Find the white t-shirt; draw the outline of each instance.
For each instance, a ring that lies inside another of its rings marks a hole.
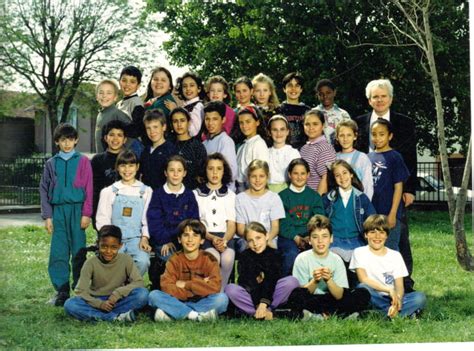
[[[256,221],[262,224],[269,233],[271,226],[271,221],[285,218],[285,211],[280,197],[272,191],[267,191],[265,194],[259,197],[254,197],[249,195],[245,192],[239,193],[236,197],[236,223],[247,224],[252,221]]]
[[[287,178],[287,171],[289,163],[294,159],[300,158],[300,154],[298,150],[294,148],[290,145],[285,145],[282,147],[277,149],[272,146],[269,150],[269,161],[270,177],[269,184],[281,184],[286,182]]]
[[[394,285],[395,279],[402,277],[408,276],[408,272],[406,266],[400,253],[394,250],[387,248],[387,251],[385,255],[381,256],[376,255],[370,251],[368,244],[367,246],[356,248],[353,252],[349,267],[349,269],[354,271],[358,268],[364,268],[369,279],[375,280],[389,289],[393,289]],[[388,295],[386,292],[380,292],[381,294]]]
[[[199,188],[194,190],[193,191],[199,208],[200,220],[206,227],[209,232],[225,233],[227,229],[227,221],[230,220],[235,222],[236,218],[235,204],[236,200],[236,196],[234,192],[228,189],[225,194],[212,190],[207,194],[203,193]]]

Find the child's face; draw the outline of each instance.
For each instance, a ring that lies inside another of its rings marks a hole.
[[[164,125],[158,120],[151,120],[153,121],[149,121],[145,122],[145,127],[148,138],[152,141],[153,145],[159,142],[163,139],[164,135],[165,130],[166,132],[166,125]]]
[[[102,83],[98,88],[96,96],[96,99],[102,108],[106,108],[114,104],[117,99],[117,97],[115,89],[113,85],[106,83]]]
[[[183,165],[180,161],[170,161],[165,172],[165,175],[167,179],[167,182],[173,186],[178,186],[183,183],[182,182],[185,176],[186,176],[186,172]]]
[[[212,83],[209,88],[208,96],[210,101],[224,101],[225,98],[227,98],[227,94],[225,92],[224,85],[220,83]]]
[[[289,134],[289,130],[285,121],[280,120],[276,120],[271,123],[270,129],[270,133],[275,147],[276,146],[282,146],[286,144],[286,140]]]
[[[225,122],[225,117],[223,118],[217,111],[213,111],[211,112],[206,112],[204,121],[206,129],[211,137],[218,134],[222,131],[223,127],[223,125]]]
[[[314,252],[320,256],[324,256],[328,253],[330,245],[333,241],[332,235],[330,233],[328,229],[316,229],[311,232],[310,237],[310,243]]]
[[[271,95],[271,91],[270,87],[268,83],[260,82],[261,83],[256,83],[254,86],[254,97],[257,102],[257,104],[263,106],[267,106]]]
[[[390,97],[387,89],[377,87],[372,89],[371,96],[368,101],[370,105],[379,116],[381,116],[387,113],[391,105],[392,101],[392,97]]]
[[[159,97],[165,95],[169,93],[171,89],[171,83],[168,78],[168,77],[165,72],[159,71],[153,75],[151,82],[151,88],[153,92],[154,97]]]
[[[306,135],[307,135],[309,140],[313,140],[319,137],[323,134],[323,129],[324,127],[321,121],[317,116],[313,115],[309,115],[305,118],[304,123],[304,131]]]
[[[299,84],[297,80],[293,78],[286,85],[284,89],[283,89],[286,95],[288,103],[289,102],[297,103],[299,102],[299,98],[303,90],[301,85]]]
[[[303,165],[296,165],[289,174],[289,178],[290,180],[292,185],[296,187],[298,189],[302,189],[306,184],[310,173],[308,172],[307,171],[305,166]]]
[[[341,165],[339,165],[334,168],[333,174],[334,173],[335,180],[338,186],[341,188],[346,191],[352,188],[352,182],[353,176],[347,168]]]
[[[199,250],[200,246],[204,243],[204,239],[200,235],[196,233],[189,227],[185,227],[181,236],[178,236],[178,240],[181,245],[182,245],[184,253],[190,254],[195,252]]]
[[[249,247],[252,251],[258,254],[262,253],[266,248],[267,246],[267,237],[265,234],[255,231],[251,230],[250,229],[246,235],[246,240]]]
[[[113,153],[117,153],[122,150],[123,146],[126,142],[126,138],[123,131],[124,130],[112,128],[104,137],[104,139],[108,146],[107,150]]]
[[[352,151],[353,147],[354,144],[357,138],[357,136],[352,129],[353,128],[347,127],[340,127],[337,136],[336,135],[337,140],[342,148],[343,151],[347,151],[348,152]]]
[[[138,81],[137,77],[124,74],[120,77],[119,85],[120,83],[120,87],[123,92],[124,96],[130,96],[136,93],[140,85]]]
[[[133,163],[129,163],[131,164],[122,164],[118,165],[117,170],[120,176],[123,183],[128,184],[133,184],[136,178],[136,175],[139,168],[139,164]]]
[[[389,143],[393,136],[393,134],[389,133],[389,132],[386,126],[385,126],[381,124],[377,123],[372,126],[372,127],[371,131],[372,139],[374,145],[377,151],[384,151],[388,149],[389,147]]]
[[[185,114],[179,112],[172,115],[172,124],[174,132],[179,136],[188,135],[188,130],[189,122]]]
[[[113,260],[118,254],[119,250],[121,249],[122,245],[117,238],[110,236],[105,236],[107,237],[102,237],[99,241],[99,254],[101,259],[105,262],[109,262]]]
[[[249,180],[250,188],[255,192],[260,192],[266,189],[267,184],[268,180],[268,176],[267,175],[263,169],[259,168],[252,171],[249,176]]]
[[[241,131],[246,138],[250,138],[256,135],[257,133],[257,129],[260,123],[260,121],[255,120],[252,114],[248,113],[249,114],[245,113],[238,116],[239,122],[239,126],[241,130]]]
[[[323,86],[318,89],[318,91],[317,96],[319,100],[324,107],[328,109],[332,107],[334,104],[334,100],[336,93],[336,91],[327,86]]]
[[[222,161],[220,160],[212,159],[207,163],[206,172],[207,178],[209,183],[214,186],[218,186],[222,184],[222,180],[224,173],[224,165]]]
[[[64,137],[60,137],[58,141],[55,142],[55,143],[59,148],[61,151],[67,153],[73,151],[78,141],[78,138],[69,137],[71,138]]]
[[[182,88],[183,94],[186,100],[190,100],[198,96],[201,90],[201,88],[199,87],[194,79],[190,77],[186,77],[183,81],[182,84]]]
[[[370,248],[375,251],[378,251],[383,249],[385,245],[385,243],[388,237],[388,233],[383,230],[378,229],[374,229],[369,231],[364,234]]]
[[[235,94],[236,98],[240,105],[245,106],[249,104],[250,104],[251,97],[253,93],[253,89],[251,89],[244,83],[240,83],[235,86]]]

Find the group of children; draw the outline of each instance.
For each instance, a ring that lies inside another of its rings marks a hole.
[[[315,88],[322,104],[313,109],[299,102],[304,79],[297,73],[289,73],[283,81],[286,100],[280,106],[273,81],[267,75],[259,74],[252,81],[244,76],[235,82],[234,91],[238,104],[234,110],[229,107],[229,85],[222,76],[212,76],[205,86],[200,77],[190,71],[178,79],[175,96],[170,72],[162,67],[153,70],[144,103],[137,95],[142,73],[131,65],[122,71],[119,82],[125,98],[115,105],[119,89],[112,80],[102,81],[97,88],[97,99],[102,109],[97,120],[96,138],[97,154],[90,161],[74,149],[78,139],[77,131],[67,123],[58,126],[53,137],[60,151],[47,162],[40,187],[43,217],[48,231],[52,236],[49,272],[56,294],[50,303],[65,308],[70,315],[82,320],[135,320],[135,312],[148,304],[153,308],[156,322],[174,319],[211,320],[226,311],[229,299],[237,310],[260,319],[271,319],[281,305],[306,319],[325,319],[328,315],[354,316],[371,305],[389,315],[417,316],[425,304],[424,294],[417,292],[404,293],[403,278],[408,274],[398,250],[402,188],[409,174],[400,155],[389,146],[392,135],[391,123],[379,118],[371,127],[371,138],[376,150],[367,155],[354,148],[358,134],[357,125],[346,112],[334,104],[335,86],[330,80],[321,80]],[[86,261],[79,276],[79,268],[72,264],[74,297],[70,297],[70,261],[85,245],[85,231],[91,220],[98,233],[98,254]],[[159,282],[159,288],[148,293],[143,284],[143,277],[150,268],[150,254],[167,265],[162,275],[148,277]],[[229,283],[236,258],[238,274],[237,284]]]

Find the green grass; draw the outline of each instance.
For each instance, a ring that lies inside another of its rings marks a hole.
[[[415,264],[414,277],[417,289],[426,293],[428,298],[427,310],[419,321],[397,319],[391,322],[384,320],[378,315],[372,315],[362,320],[350,321],[333,318],[323,322],[314,321],[310,322],[279,320],[268,322],[258,322],[251,319],[222,319],[214,323],[202,324],[186,321],[161,324],[152,322],[147,315],[139,315],[138,321],[132,325],[100,322],[95,324],[80,322],[66,316],[62,309],[49,306],[44,303],[53,293],[47,273],[47,260],[49,249],[49,237],[42,228],[32,226],[0,229],[0,348],[135,348],[158,347],[255,346],[382,343],[451,342],[474,341],[474,274],[463,271],[456,262],[455,247],[447,214],[442,212],[412,212],[410,225]],[[472,248],[472,215],[466,217],[466,231]],[[91,243],[94,236],[89,230],[88,237]]]

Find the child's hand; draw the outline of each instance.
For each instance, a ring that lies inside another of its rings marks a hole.
[[[319,267],[313,270],[313,279],[317,282],[321,280],[323,276],[322,273],[322,271],[323,267]]]
[[[176,248],[174,244],[170,242],[171,243],[164,244],[161,249],[161,254],[162,256],[166,256],[175,252],[176,250]]]
[[[119,298],[113,295],[110,295],[108,298],[109,303],[113,306],[115,306],[115,305],[119,299]]]
[[[80,226],[81,224],[81,229],[87,229],[91,222],[91,218],[86,216],[82,216],[81,219]]]
[[[226,248],[224,239],[220,238],[221,237],[214,236],[212,240],[212,243],[216,250],[218,250],[221,254]]]
[[[387,217],[387,223],[390,229],[394,228],[396,225],[396,213],[392,214],[391,212]]]
[[[260,284],[262,283],[265,277],[265,276],[264,272],[260,272],[258,276],[256,278],[257,283]]]
[[[149,241],[147,237],[143,236],[142,236],[140,240],[139,246],[141,250],[142,250],[149,253],[151,250],[152,249],[150,245],[149,246]]]
[[[332,274],[329,268],[327,267],[322,267],[321,270],[321,276],[323,280],[327,282],[329,280],[332,278]]]
[[[176,281],[176,287],[183,289],[185,288],[185,286],[186,282],[181,280],[177,280],[179,281]]]
[[[48,234],[52,234],[53,230],[54,230],[53,223],[51,218],[47,218],[45,221],[45,227],[48,233]]]
[[[293,240],[294,240],[295,243],[298,248],[302,248],[301,247],[304,243],[304,241],[302,237],[298,235],[296,235]]]
[[[112,311],[112,310],[114,306],[109,300],[105,300],[107,301],[102,302],[100,306],[99,307],[100,309],[105,311],[108,312]]]
[[[263,303],[260,303],[257,308],[255,313],[254,316],[257,319],[263,319],[266,317],[267,313],[267,304]]]
[[[171,100],[165,100],[164,103],[167,108],[171,111],[177,107],[177,104]]]

